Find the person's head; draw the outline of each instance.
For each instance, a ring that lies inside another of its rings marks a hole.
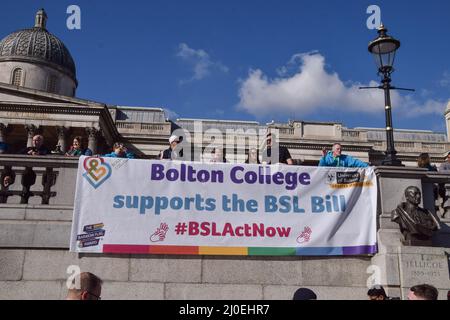
[[[317,300],[317,296],[311,289],[305,288],[301,288],[297,289],[293,296],[293,300]]]
[[[33,146],[34,148],[38,148],[38,149],[43,145],[44,141],[44,137],[42,135],[38,134],[38,135],[33,136],[32,143],[33,141]]]
[[[384,288],[380,285],[375,285],[368,290],[367,294],[369,298],[369,300],[386,300],[387,298],[386,292],[385,292]]]
[[[410,186],[405,189],[405,198],[407,202],[417,206],[421,203],[421,194],[420,189],[414,186]]]
[[[83,272],[73,279],[72,284],[72,288],[69,289],[67,297],[68,300],[101,300],[101,295],[102,285],[103,281],[95,275],[89,272]],[[77,283],[80,286],[77,289]]]
[[[127,151],[127,149],[123,143],[117,142],[113,144],[113,152],[117,154],[118,155],[122,155],[126,153]]]
[[[340,156],[342,152],[342,148],[341,144],[337,143],[333,144],[332,148],[332,152],[334,157]]]
[[[266,134],[266,143],[267,147],[273,146],[272,145],[272,133],[270,132]]]
[[[82,147],[82,138],[81,136],[77,136],[76,137],[75,136],[73,140],[72,147],[75,149],[81,149]]]
[[[3,181],[3,183],[2,181],[4,187],[7,188],[13,183],[13,179],[10,175],[6,175],[5,177],[4,175]]]
[[[177,146],[180,141],[180,138],[178,136],[174,135],[172,135],[169,139],[169,143],[171,148],[173,149]]]
[[[433,286],[426,284],[421,284],[423,285],[418,285],[411,287],[409,292],[408,295],[408,300],[437,300],[438,298],[438,290]]]
[[[419,168],[425,168],[430,165],[431,161],[430,157],[428,153],[421,153],[418,158],[417,163]]]
[[[220,147],[217,147],[212,150],[213,161],[214,160],[216,162],[224,162],[226,161],[225,157],[225,153],[224,149]]]
[[[249,163],[258,163],[258,150],[255,148],[250,148],[248,154],[248,159]]]

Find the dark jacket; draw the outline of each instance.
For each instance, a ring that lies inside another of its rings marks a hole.
[[[37,154],[40,155],[48,155],[50,153],[48,149],[44,146],[39,147],[41,148],[32,147],[28,147],[24,149],[19,153],[24,154],[28,154],[29,151],[33,150],[39,153]]]

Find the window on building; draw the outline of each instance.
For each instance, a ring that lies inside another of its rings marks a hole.
[[[13,71],[12,80],[12,84],[16,86],[22,86],[23,70],[21,68],[17,68]]]
[[[57,92],[57,84],[58,78],[56,76],[52,75],[50,75],[48,81],[48,92],[55,93]]]

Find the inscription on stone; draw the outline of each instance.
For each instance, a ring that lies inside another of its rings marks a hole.
[[[445,257],[441,256],[421,254],[423,255],[406,255],[401,257],[402,263],[402,283],[408,286],[411,286],[423,283],[427,283],[435,286],[439,288],[449,283],[449,269]]]

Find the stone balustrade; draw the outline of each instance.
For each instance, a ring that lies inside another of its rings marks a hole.
[[[117,121],[116,126],[120,134],[142,134],[165,135],[170,135],[171,129],[170,123],[163,123],[159,124],[157,123],[153,124],[145,123],[135,123],[131,122]]]
[[[345,129],[347,130],[342,130],[342,140],[346,142],[358,141],[367,142],[367,132],[365,131],[355,130]]]
[[[62,205],[73,206],[73,200],[78,158],[65,157],[61,156],[40,156],[2,155],[0,158],[0,204],[43,205]],[[4,180],[9,180],[6,184]]]
[[[396,150],[402,152],[411,152],[419,154],[423,152],[443,154],[450,150],[450,143],[440,143],[420,142],[416,142],[396,141],[395,146]],[[386,141],[375,141],[374,144],[374,149],[377,150],[382,151],[386,150]]]

